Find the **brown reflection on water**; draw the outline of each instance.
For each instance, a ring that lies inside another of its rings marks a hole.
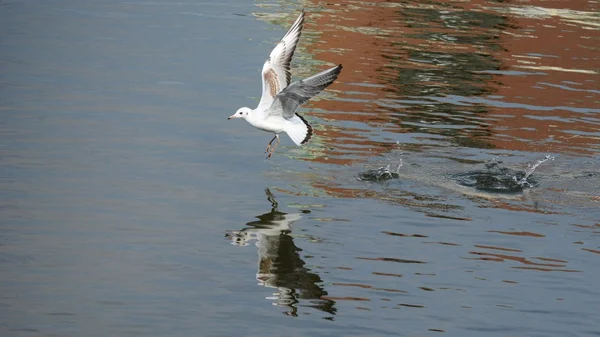
[[[574,273],[583,271],[569,268],[569,261],[564,258],[557,258],[534,255],[526,256],[526,252],[520,249],[499,246],[474,244],[473,249],[468,252],[469,256],[463,256],[462,259],[493,263],[502,262],[508,263],[506,268],[532,271],[533,272],[558,272]],[[337,287],[358,288],[406,294],[413,296],[419,296],[417,292],[409,289],[418,289],[423,292],[452,291],[468,291],[464,289],[447,287],[433,287],[425,285],[410,286],[411,281],[404,281],[404,285],[409,287],[405,290],[378,287],[371,284],[332,282],[332,289],[333,293],[345,292]],[[427,262],[399,258],[379,257],[354,257],[359,260],[377,261],[379,270],[386,267],[395,269],[395,263],[409,263],[423,264]],[[537,233],[521,231],[487,231],[493,233],[535,239],[542,239],[546,236]],[[422,240],[420,244],[429,244],[425,235],[392,235],[402,242],[406,240]],[[388,278],[398,278],[398,282],[404,279],[405,275],[372,270],[372,275]],[[400,307],[421,308],[425,306],[413,303],[399,303],[394,307],[383,307],[387,308],[396,308]],[[417,276],[425,276],[434,277],[441,276],[434,273],[414,273],[414,277],[410,272],[407,276],[409,280]],[[363,301],[390,301],[390,299],[378,297],[374,295],[370,297],[357,299]],[[516,281],[502,278],[494,281],[509,284],[520,284]],[[600,250],[581,248],[591,253],[600,254]],[[474,279],[489,280],[475,275]],[[463,271],[472,274],[472,270],[466,269]],[[354,297],[349,297],[348,300],[358,300]],[[393,264],[378,264],[382,262],[387,262]],[[424,284],[431,280],[423,279]]]
[[[367,289],[371,289],[381,291],[397,293],[408,293],[407,291],[394,289],[386,288],[379,288],[368,285],[360,284],[340,283],[332,283],[332,286],[353,287],[357,287]]]
[[[600,60],[600,21],[597,16],[598,3],[581,0],[549,3],[537,0],[527,2],[527,6],[509,4],[496,10],[510,16],[514,25],[507,28],[500,36],[500,43],[504,48],[495,56],[502,61],[502,70],[528,72],[523,76],[493,75],[495,93],[501,101],[527,106],[527,108],[516,108],[494,107],[489,112],[503,117],[492,121],[496,136],[489,141],[497,147],[522,151],[592,154],[600,149],[599,119],[593,116],[600,106],[600,84],[598,79]]]
[[[576,229],[571,229],[571,231],[579,233],[588,233],[592,237],[595,235],[600,234],[600,222],[593,225],[589,225],[573,224],[570,226],[578,228]],[[586,242],[582,241],[576,241],[572,244],[581,245],[588,245],[592,247],[585,247],[579,248],[583,251],[590,253],[596,254],[600,254],[600,246],[596,240],[590,240]]]
[[[386,124],[392,117],[389,111],[379,109],[375,101],[385,96],[390,81],[384,78],[384,68],[387,61],[382,50],[394,50],[393,41],[381,38],[393,34],[400,34],[402,25],[397,19],[396,14],[387,8],[375,7],[367,12],[356,10],[349,13],[334,2],[324,5],[327,9],[318,14],[312,14],[306,25],[306,29],[321,32],[318,36],[307,45],[306,50],[317,59],[344,64],[344,70],[338,82],[330,88],[339,91],[337,100],[323,100],[310,105],[326,111],[312,110],[310,115],[338,124],[343,121],[363,123],[364,127],[344,128],[332,126],[319,130],[319,136],[325,144],[324,153],[312,160],[342,165],[349,164],[357,160],[387,152],[388,148],[380,146],[369,138],[370,130]]]
[[[308,52],[319,60],[344,63],[345,69],[333,90],[338,90],[338,99],[315,102],[310,106],[326,111],[313,110],[310,114],[327,121],[361,122],[350,128],[327,127],[319,132],[322,141],[326,144],[322,154],[312,160],[340,164],[345,164],[390,151],[385,144],[394,143],[394,134],[414,132],[445,136],[447,140],[462,146],[519,150],[588,153],[598,150],[600,120],[591,115],[600,104],[600,92],[598,88],[598,46],[600,42],[598,19],[592,15],[597,4],[585,1],[569,2],[569,10],[545,9],[534,2],[524,6],[484,1],[451,4],[440,2],[394,4],[384,1],[354,2],[350,5],[340,1],[332,1],[327,4],[318,3],[324,10],[312,14],[306,25],[308,30],[319,32],[307,45]],[[409,150],[418,151],[420,146],[411,146]]]
[[[446,147],[497,149],[531,152],[559,152],[587,156],[600,151],[600,118],[596,117],[600,110],[599,69],[600,21],[595,15],[597,4],[584,1],[569,2],[568,9],[549,8],[557,4],[535,1],[523,6],[518,2],[469,1],[446,3],[442,1],[392,3],[384,1],[314,3],[307,20],[302,46],[315,59],[329,63],[343,63],[345,67],[339,79],[330,89],[335,95],[309,103],[307,115],[317,118],[317,142],[321,142],[307,160],[340,165],[347,165],[404,151],[436,157]],[[452,208],[442,197],[436,202],[424,202],[421,196],[396,195],[388,190],[381,192],[360,190],[322,180],[310,183],[319,190],[336,197],[379,199],[401,204],[443,219]],[[548,213],[536,205],[499,199],[492,207],[534,213]],[[446,158],[460,162],[462,156],[449,150]],[[448,218],[470,220],[467,216],[451,214]]]
[[[582,248],[582,250],[597,254],[600,254],[600,250],[589,249],[587,248]]]
[[[398,277],[402,277],[402,275],[400,274],[387,273],[377,272],[372,272],[373,275],[386,276]]]
[[[393,236],[408,237],[426,238],[427,236],[419,234],[408,234],[398,233],[387,231],[382,231],[382,233]]]
[[[399,258],[383,257],[374,258],[366,257],[356,257],[356,259],[364,260],[377,261],[393,262],[402,263],[415,263],[419,264],[428,263],[422,261],[403,259]]]
[[[476,136],[490,136],[490,127],[481,114],[487,110],[479,106],[456,105],[420,100],[419,97],[446,95],[473,96],[493,93],[490,74],[475,72],[500,68],[500,62],[491,56],[492,51],[500,49],[497,41],[500,30],[507,22],[502,15],[471,11],[470,4],[448,4],[441,2],[395,4],[382,1],[358,2],[345,6],[343,2],[334,1],[325,6],[325,10],[308,21],[307,28],[322,32],[306,49],[319,60],[342,60],[346,68],[334,89],[340,90],[337,100],[324,100],[314,103],[312,107],[323,108],[326,112],[312,111],[311,115],[327,120],[363,123],[365,130],[328,128],[319,132],[328,147],[323,156],[313,160],[331,162],[346,151],[345,160],[335,163],[346,163],[390,151],[397,138],[395,134],[414,132],[445,136],[459,144],[465,143],[462,138]],[[421,145],[411,144],[410,151],[421,151]],[[484,147],[490,147],[486,142],[478,144]]]
[[[558,259],[546,257],[527,257],[520,256],[523,252],[522,250],[502,247],[481,245],[474,245],[478,250],[468,252],[479,257],[466,257],[465,259],[488,261],[495,262],[504,262],[508,261],[517,262],[527,266],[513,266],[512,269],[525,269],[543,271],[582,272],[578,270],[566,269],[568,261],[564,259]],[[515,236],[538,238],[543,238],[546,236],[538,233],[522,231],[495,231],[491,230],[487,232]],[[501,251],[502,253],[494,252]],[[543,262],[533,261],[538,260]]]
[[[309,54],[313,61],[296,62],[295,75],[304,77],[314,72],[314,60],[328,64],[315,67],[321,69],[336,63],[344,63],[344,69],[338,80],[320,97],[306,104],[308,119],[316,118],[314,145],[307,148],[312,152],[305,160],[336,165],[350,165],[373,159],[397,156],[402,151],[464,163],[464,155],[443,148],[468,148],[501,149],[531,152],[561,152],[588,155],[598,151],[600,118],[595,117],[600,110],[598,83],[599,19],[593,15],[596,4],[583,1],[569,2],[568,9],[543,9],[551,4],[533,2],[523,6],[515,2],[476,1],[447,3],[442,1],[390,3],[384,0],[349,2],[335,0],[327,3],[309,2],[305,4],[307,18],[298,57]],[[335,197],[379,199],[401,204],[443,219],[461,207],[447,206],[445,198],[437,198],[437,202],[424,201],[423,195],[370,191],[338,184],[334,180],[310,179],[311,187]],[[528,204],[499,200],[493,207],[538,213],[548,211]],[[467,216],[451,214],[448,218],[470,220]],[[273,20],[286,26],[279,16]],[[465,189],[453,189],[464,194]],[[286,19],[294,20],[295,13]]]
[[[508,235],[526,236],[535,237],[539,237],[537,238],[545,237],[545,235],[537,233],[529,232],[517,232],[499,231],[495,231],[492,230],[487,232],[494,233],[498,233]]]

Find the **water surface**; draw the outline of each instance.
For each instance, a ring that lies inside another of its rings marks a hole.
[[[600,217],[600,153],[599,28],[598,3],[586,1],[552,2],[539,1],[399,2],[368,1],[228,3],[193,2],[29,0],[0,2],[0,330],[3,336],[255,335],[382,336],[396,335],[507,336],[597,336]],[[295,79],[341,62],[345,67],[337,83],[299,111],[315,126],[316,136],[309,145],[298,149],[285,135],[272,160],[265,161],[262,151],[271,137],[239,121],[226,120],[237,108],[258,103],[262,62],[304,6],[307,15],[305,29],[292,66]],[[540,165],[528,179],[533,186],[509,194],[468,186],[479,177],[503,178],[521,175],[548,154],[554,158]],[[389,165],[398,172],[394,179],[374,182],[359,179],[361,173]]]

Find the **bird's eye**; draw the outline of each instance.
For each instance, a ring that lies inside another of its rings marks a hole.
[[[239,115],[242,115],[242,112],[239,112]]]

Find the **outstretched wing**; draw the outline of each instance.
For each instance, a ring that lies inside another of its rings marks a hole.
[[[342,64],[324,71],[302,80],[294,82],[278,93],[272,106],[269,110],[270,114],[280,114],[287,119],[294,117],[297,108],[319,93],[336,80],[342,69]]]
[[[304,21],[304,11],[302,11],[292,26],[277,45],[272,51],[263,66],[262,73],[262,94],[261,99],[258,105],[259,109],[266,109],[270,107],[276,95],[291,83],[290,63],[299,40]]]

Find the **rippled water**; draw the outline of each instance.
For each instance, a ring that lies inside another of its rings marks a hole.
[[[600,248],[600,90],[600,4],[596,1],[541,1],[403,2],[369,1],[229,3],[128,1],[4,0],[0,4],[0,330],[1,336],[256,335],[380,336],[441,334],[456,336],[598,336]],[[345,65],[338,82],[300,111],[315,127],[316,136],[309,145],[298,149],[285,135],[272,160],[265,161],[263,151],[271,136],[225,118],[241,106],[254,106],[260,94],[260,69],[265,57],[303,7],[307,14],[305,29],[292,66],[295,79],[337,63]],[[539,164],[521,188],[514,184],[534,165],[548,156],[555,158]]]

